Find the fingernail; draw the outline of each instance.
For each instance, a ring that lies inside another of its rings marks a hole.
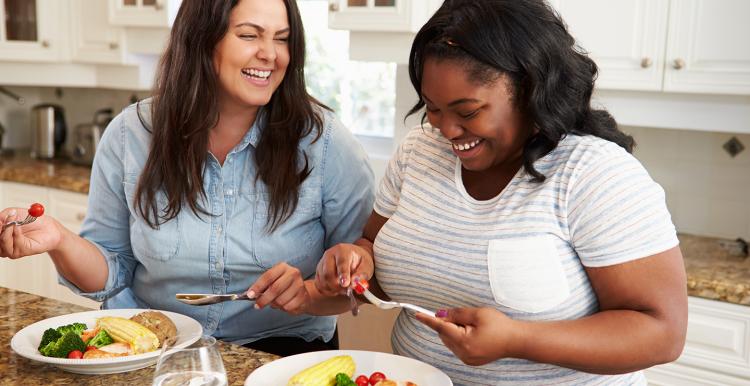
[[[260,309],[261,307],[256,303],[254,306],[255,309]]]
[[[342,273],[340,276],[339,274],[339,283],[342,287],[346,285],[345,279]]]
[[[447,317],[448,313],[448,311],[444,309],[441,309],[436,312],[436,317],[442,318]]]
[[[253,299],[255,298],[256,294],[255,294],[254,290],[249,290],[247,293],[248,298]]]
[[[17,215],[17,211],[15,210],[11,210],[8,214],[8,218],[11,218],[16,216]]]

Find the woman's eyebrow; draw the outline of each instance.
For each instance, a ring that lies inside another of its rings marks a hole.
[[[448,105],[448,107],[453,107],[460,104],[467,103],[480,103],[481,101],[477,99],[471,98],[463,98],[452,101]],[[422,95],[422,98],[426,101],[430,103],[434,103],[431,100],[424,95]]]

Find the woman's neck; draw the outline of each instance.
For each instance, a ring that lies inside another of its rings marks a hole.
[[[218,122],[211,131],[209,137],[209,150],[222,166],[227,155],[245,136],[255,120],[259,109],[257,106],[252,108],[235,106],[228,106],[226,105],[221,107]]]

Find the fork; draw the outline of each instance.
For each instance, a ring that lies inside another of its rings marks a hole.
[[[28,214],[26,218],[24,220],[18,221],[13,221],[3,224],[2,229],[3,230],[12,225],[16,225],[19,226],[28,224],[33,222],[38,218],[29,214]]]
[[[369,300],[372,304],[381,309],[403,308],[413,310],[413,311],[423,313],[430,316],[436,316],[435,312],[419,306],[408,303],[405,303],[393,301],[386,301],[379,298],[373,294],[369,290],[365,288],[362,294],[365,298]]]

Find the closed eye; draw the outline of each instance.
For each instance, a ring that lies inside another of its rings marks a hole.
[[[459,113],[458,115],[462,118],[465,119],[470,119],[477,115],[479,111],[479,109],[478,109],[471,112],[464,114]]]

